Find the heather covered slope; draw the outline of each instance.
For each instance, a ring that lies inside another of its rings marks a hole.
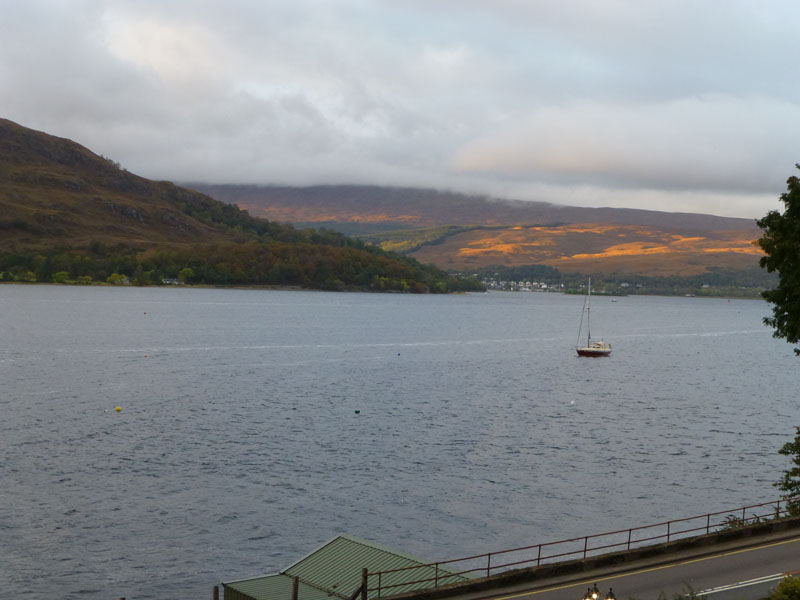
[[[563,271],[603,274],[634,274],[656,276],[695,275],[719,268],[748,271],[756,268],[762,251],[752,242],[761,235],[754,220],[699,214],[662,212],[628,209],[568,207],[541,202],[509,201],[430,190],[365,186],[314,186],[310,187],[193,185],[218,199],[237,203],[255,214],[285,222],[327,226],[356,235],[387,250],[398,251],[446,269],[469,270],[493,266],[547,265]]]
[[[413,249],[409,254],[421,261],[436,264],[444,268],[464,270],[496,265],[515,266],[535,264],[553,267],[564,273],[592,273],[658,276],[694,276],[716,269],[749,270],[756,268],[762,251],[752,243],[758,234],[751,229],[708,231],[680,234],[664,228],[627,225],[574,224],[570,225],[496,228],[492,230],[478,229],[448,236],[432,244],[425,244]]]
[[[491,267],[547,266],[565,273],[656,276],[696,276],[713,271],[750,272],[757,267],[760,249],[752,243],[761,234],[753,221],[714,216],[620,209],[588,209],[533,202],[508,201],[429,190],[364,186],[319,186],[304,188],[237,186],[195,186],[199,191],[139,177],[71,140],[59,138],[0,119],[0,278],[50,281],[58,272],[60,279],[101,278],[118,273],[141,283],[154,283],[182,272],[195,274],[186,281],[231,285],[293,285],[331,289],[445,290],[459,287],[445,274],[420,262],[452,271],[474,272]],[[278,221],[348,230],[360,239],[349,238],[333,231],[300,229]]]
[[[155,245],[178,245],[197,242],[222,242],[230,237],[219,225],[225,212],[233,216],[239,211],[231,206],[223,206],[205,195],[164,182],[154,182],[127,172],[111,161],[70,140],[31,130],[0,118],[0,229],[3,247],[48,247],[54,245],[80,247],[96,241],[110,246],[120,244],[146,248]],[[197,218],[205,212],[213,218],[207,219]],[[214,211],[220,212],[215,224]]]
[[[331,231],[298,230],[291,226],[253,217],[236,206],[167,182],[156,182],[131,174],[109,159],[99,156],[76,142],[42,133],[0,118],[0,281],[92,282],[103,281],[157,284],[176,277],[187,283],[296,286],[321,289],[359,289],[385,291],[442,292],[480,287],[404,256],[384,252],[379,248]]]

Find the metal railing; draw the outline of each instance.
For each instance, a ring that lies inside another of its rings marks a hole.
[[[782,517],[789,514],[789,503],[800,501],[800,496],[715,512],[617,531],[597,534],[493,552],[421,565],[367,573],[362,597],[379,598],[388,591],[392,594],[435,587],[465,580],[478,574],[485,576],[513,568],[528,567],[567,560],[582,559],[610,552],[636,549],[640,547],[744,526]],[[763,512],[766,506],[772,509],[768,512]]]

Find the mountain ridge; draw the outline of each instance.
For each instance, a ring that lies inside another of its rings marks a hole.
[[[186,186],[228,203],[234,203],[256,216],[287,222],[373,222],[388,221],[416,227],[427,227],[445,225],[462,225],[587,223],[629,225],[660,225],[683,231],[718,229],[742,229],[755,226],[755,219],[721,216],[701,213],[668,212],[630,208],[592,207],[575,207],[544,202],[507,199],[421,188],[360,185],[324,185],[306,186],[205,184],[186,182]]]
[[[565,273],[632,274],[651,276],[697,275],[719,268],[742,271],[756,269],[761,252],[752,242],[761,235],[753,220],[704,214],[674,213],[629,209],[572,207],[416,188],[345,185],[298,187],[193,184],[191,189],[165,181],[152,181],[128,172],[112,160],[95,154],[76,142],[29,129],[5,119],[0,119],[0,250],[26,251],[125,247],[127,253],[151,254],[156,250],[181,251],[184,263],[192,247],[265,241],[287,243],[323,243],[366,250],[370,244],[449,271],[470,272],[491,267],[548,266]],[[235,275],[250,272],[247,281],[286,280],[286,273],[299,273],[295,267],[273,270],[269,277],[242,262],[261,255],[238,251],[233,252],[235,268],[221,260],[220,270],[203,266],[204,277],[227,284],[236,281]],[[327,234],[294,228],[279,222],[330,229]],[[288,261],[291,253],[285,248],[268,260]],[[349,227],[360,241],[332,234]],[[335,286],[340,278],[330,275],[328,284]],[[171,272],[176,261],[166,261]],[[318,258],[303,264],[325,262]]]
[[[152,181],[123,170],[117,162],[96,154],[74,141],[27,128],[6,119],[0,119],[0,281],[74,283],[106,282],[111,283],[162,284],[166,281],[223,285],[256,285],[338,290],[402,291],[443,293],[463,289],[483,289],[479,283],[452,276],[439,269],[331,231],[300,231],[291,226],[253,217],[236,206],[166,181]]]
[[[695,213],[674,213],[634,209],[570,207],[540,202],[501,199],[414,188],[385,188],[377,186],[243,186],[187,184],[220,200],[246,207],[250,213],[303,226],[329,227],[381,245],[385,249],[398,251],[448,270],[467,271],[495,266],[546,265],[564,272],[621,273],[656,276],[695,275],[717,268],[748,270],[757,267],[761,251],[752,242],[761,235],[754,220]]]
[[[4,245],[35,246],[51,244],[84,245],[92,241],[124,238],[128,243],[143,245],[159,244],[176,245],[193,242],[201,237],[211,241],[224,242],[228,236],[216,228],[193,218],[180,208],[180,204],[211,207],[215,201],[201,193],[181,188],[169,182],[155,182],[128,172],[111,160],[96,154],[74,141],[26,128],[6,119],[0,119],[0,173],[2,212],[0,223]]]

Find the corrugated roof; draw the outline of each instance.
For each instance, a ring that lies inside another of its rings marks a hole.
[[[420,567],[381,576],[381,584],[384,588],[391,585],[433,578],[435,574],[435,568],[422,566],[430,562],[374,543],[346,535],[340,535],[285,569],[280,574],[224,584],[228,588],[248,594],[240,600],[291,600],[292,578],[297,576],[301,583],[298,595],[299,600],[330,600],[331,595],[347,600],[360,585],[362,568],[367,568],[369,572],[383,571],[413,567]],[[389,588],[381,595],[392,595],[432,586],[432,582],[416,583]],[[466,575],[445,575],[452,572],[440,566],[438,570],[439,585],[468,580]],[[369,588],[377,587],[377,581],[369,581]],[[369,597],[376,597],[378,592],[370,592]]]
[[[290,600],[292,597],[293,577],[281,574],[259,577],[233,582],[223,583],[225,600]],[[330,600],[330,595],[326,592],[300,582],[298,588],[298,600]]]

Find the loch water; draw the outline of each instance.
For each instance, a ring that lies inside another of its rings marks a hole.
[[[214,584],[278,571],[343,532],[433,561],[619,529],[772,500],[780,495],[772,485],[789,463],[777,452],[799,425],[796,387],[799,358],[761,322],[770,306],[759,300],[664,297],[592,297],[592,335],[613,343],[611,358],[586,360],[574,354],[584,297],[552,293],[496,293],[441,296],[207,289],[1,285],[0,290],[0,577],[3,597],[99,599],[209,599]]]

